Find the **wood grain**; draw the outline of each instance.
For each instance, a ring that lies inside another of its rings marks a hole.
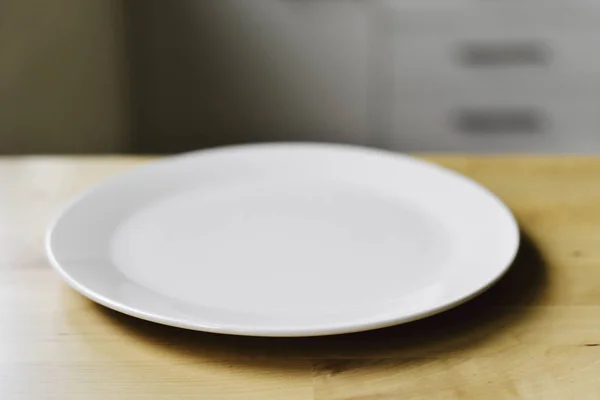
[[[148,160],[128,157],[68,158],[0,158],[0,398],[5,399],[306,399],[329,400],[432,399],[600,399],[600,157],[518,157],[430,156],[430,160],[462,172],[492,189],[513,209],[525,236],[516,262],[505,278],[485,294],[461,307],[422,321],[378,331],[334,337],[298,339],[242,338],[179,330],[127,317],[96,305],[71,291],[50,269],[43,252],[42,239],[47,222],[70,197],[91,184]]]

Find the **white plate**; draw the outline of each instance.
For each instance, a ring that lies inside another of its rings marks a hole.
[[[229,334],[268,336],[306,336],[346,333],[394,325],[425,317],[458,305],[486,289],[509,268],[519,244],[519,229],[510,211],[490,192],[459,174],[411,157],[358,147],[318,144],[264,144],[203,151],[168,158],[123,174],[83,194],[62,212],[47,234],[46,248],[53,266],[73,288],[98,303],[136,317],[178,327]]]

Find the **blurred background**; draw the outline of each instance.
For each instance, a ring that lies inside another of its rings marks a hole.
[[[600,151],[600,2],[567,0],[50,0],[4,0],[0,2],[0,154],[157,153],[180,152],[219,145],[257,141],[302,140],[354,143],[405,151],[590,153]]]

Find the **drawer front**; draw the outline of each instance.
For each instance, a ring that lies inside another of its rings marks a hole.
[[[475,36],[471,35],[404,37],[397,34],[391,42],[392,75],[396,81],[397,87],[419,83],[436,85],[453,84],[474,85],[478,84],[497,85],[501,88],[511,84],[517,87],[543,88],[568,84],[575,88],[588,86],[592,82],[600,79],[600,30],[596,32],[563,34],[557,33],[486,33]]]
[[[443,7],[497,7],[520,6],[545,7],[554,6],[565,6],[588,7],[593,7],[598,4],[596,0],[503,0],[500,2],[496,0],[372,0],[373,3],[377,3],[382,6],[397,10],[403,10],[407,8],[416,9],[423,9]]]
[[[403,34],[426,35],[472,33],[528,30],[532,32],[546,30],[556,32],[596,30],[600,25],[600,4],[596,1],[546,1],[540,0],[518,1],[485,1],[451,0],[445,1],[425,0],[421,1],[397,0],[380,0],[377,8],[380,23],[389,24],[397,31]]]
[[[451,93],[443,92],[418,99],[410,98],[399,98],[394,105],[390,119],[391,129],[384,145],[395,150],[404,151],[518,152],[550,152],[559,151],[596,152],[600,150],[600,96],[570,98],[565,96],[495,95],[474,92],[466,93]]]

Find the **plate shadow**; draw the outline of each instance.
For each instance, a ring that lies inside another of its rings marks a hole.
[[[269,338],[222,335],[187,330],[160,325],[131,317],[95,304],[93,308],[109,323],[130,335],[134,335],[144,344],[152,346],[162,346],[185,357],[210,358],[214,361],[245,363],[258,367],[299,368],[299,363],[289,362],[293,360],[321,360],[326,368],[341,368],[335,363],[354,360],[436,357],[459,352],[489,340],[526,318],[530,308],[543,297],[547,283],[547,270],[543,259],[531,238],[522,231],[520,249],[512,266],[501,280],[487,291],[467,303],[445,312],[422,320],[382,329],[352,334],[304,338]]]

